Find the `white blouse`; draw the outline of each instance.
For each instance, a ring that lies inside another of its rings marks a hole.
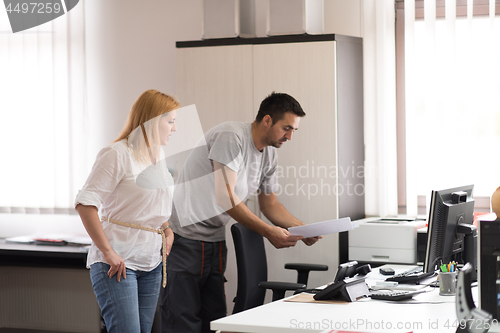
[[[172,209],[173,188],[174,184],[172,176],[168,170],[162,148],[160,160],[154,165],[141,164],[136,161],[131,150],[127,145],[126,140],[122,140],[108,146],[100,151],[90,174],[85,184],[76,196],[75,207],[79,204],[98,207],[100,217],[105,217],[123,222],[146,226],[156,229],[169,219]],[[161,261],[161,255],[160,251],[162,243],[161,235],[148,231],[119,225],[106,221],[100,221],[105,233],[114,251],[124,259],[126,267],[133,270],[151,271],[158,266]],[[87,269],[95,262],[106,262],[102,253],[95,244],[92,244],[87,257]]]

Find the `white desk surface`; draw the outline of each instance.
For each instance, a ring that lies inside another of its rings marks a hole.
[[[74,253],[88,253],[89,246],[72,246],[68,245],[62,246],[40,245],[33,244],[11,243],[7,242],[5,239],[0,239],[0,251],[4,250],[7,251],[18,251],[41,252],[48,252],[69,253],[67,254]]]
[[[307,303],[288,302],[281,300],[274,302],[211,322],[211,329],[227,332],[276,333],[289,332],[328,332],[332,330],[338,330],[368,332],[408,332],[421,333],[426,332],[443,333],[456,331],[457,321],[454,296],[439,296],[439,288],[426,287],[429,292],[417,295],[411,301],[393,302],[365,299],[350,303],[315,304]],[[376,267],[369,276],[368,285],[377,279],[382,280],[386,278],[379,273]],[[397,274],[415,266],[386,265],[395,269]],[[496,327],[489,332],[500,332]]]

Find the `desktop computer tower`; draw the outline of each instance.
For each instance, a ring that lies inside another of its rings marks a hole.
[[[480,250],[479,255],[478,279],[480,300],[479,304],[481,309],[493,315],[493,319],[500,319],[500,232],[500,219],[494,220],[479,220],[479,246]]]

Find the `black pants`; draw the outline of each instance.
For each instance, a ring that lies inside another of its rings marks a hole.
[[[219,242],[204,242],[187,239],[175,234],[174,242],[170,254],[167,259],[167,287],[161,289],[160,298],[162,333],[190,333],[210,332],[210,321],[226,316],[227,312],[224,287],[224,273],[226,268],[227,250],[225,241]]]

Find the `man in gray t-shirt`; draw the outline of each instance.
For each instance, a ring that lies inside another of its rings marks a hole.
[[[225,225],[232,217],[225,211],[232,207],[229,199],[222,208],[217,201],[215,182],[217,176],[222,170],[214,170],[214,164],[218,163],[236,174],[235,194],[244,202],[254,193],[258,191],[269,194],[276,192],[277,181],[276,177],[277,159],[276,148],[269,146],[259,151],[255,146],[252,136],[252,123],[226,122],[209,130],[205,135],[206,145],[195,149],[188,158],[176,186],[174,203],[176,208],[176,214],[169,220],[174,232],[185,238],[209,242],[217,242],[225,240]]]
[[[277,177],[276,172],[278,161],[276,148],[280,148],[284,142],[291,140],[293,131],[297,129],[302,116],[306,116],[299,103],[290,95],[272,92],[261,104],[254,123],[226,122],[212,128],[205,135],[204,139],[190,154],[176,184],[174,196],[174,208],[169,221],[176,237],[167,260],[167,287],[161,291],[162,332],[210,332],[210,321],[226,316],[226,307],[224,289],[224,273],[226,264],[225,225],[232,218],[265,237],[277,248],[294,246],[301,238],[307,246],[314,244],[320,237],[306,238],[291,236],[285,228],[304,224],[289,213],[279,202],[276,195]],[[271,226],[252,213],[244,203],[248,197],[258,191],[259,206],[262,212],[275,226]]]

